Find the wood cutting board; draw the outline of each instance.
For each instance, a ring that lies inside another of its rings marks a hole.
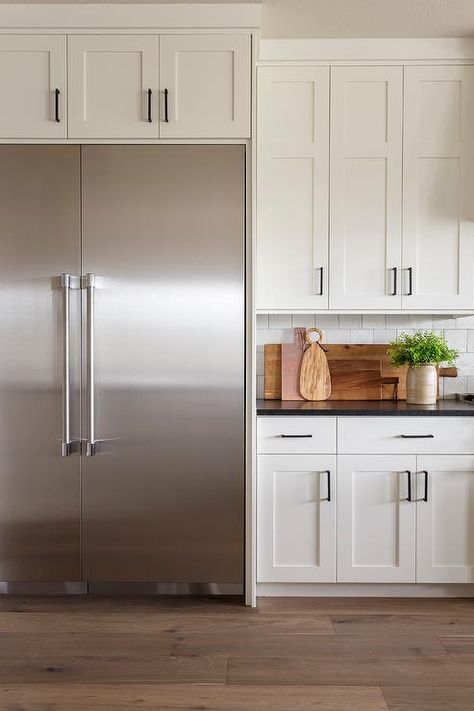
[[[340,359],[334,358],[329,361],[329,365],[332,385],[332,390],[330,400],[382,400],[382,385],[381,364],[379,359]]]
[[[293,328],[293,343],[289,344],[285,343],[281,345],[281,399],[286,400],[299,401],[303,400],[299,390],[300,372],[305,343],[306,332],[306,328]]]
[[[312,401],[325,401],[331,396],[331,375],[329,369],[325,351],[322,345],[323,337],[322,331],[317,328],[311,328],[306,331],[306,348],[303,355],[300,374],[300,385],[299,389],[302,396],[305,400]],[[312,340],[311,333],[317,333],[319,337],[317,341]]]
[[[282,387],[281,344],[264,344],[264,398],[267,400],[277,400],[281,399]]]

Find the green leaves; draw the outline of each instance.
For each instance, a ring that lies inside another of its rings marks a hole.
[[[418,331],[413,334],[402,333],[398,339],[389,344],[388,355],[390,356],[391,364],[395,367],[406,365],[417,367],[423,364],[433,364],[438,365],[441,363],[452,364],[459,355],[458,351],[450,348],[444,335],[439,335],[431,331]]]

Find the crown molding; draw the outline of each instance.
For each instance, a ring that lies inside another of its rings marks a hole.
[[[256,3],[240,3],[218,4],[211,3],[143,4],[87,4],[26,4],[2,3],[0,7],[0,31],[44,30],[79,30],[118,29],[131,30],[136,29],[152,31],[156,29],[197,29],[201,28],[216,29],[256,29],[260,26],[261,6]]]

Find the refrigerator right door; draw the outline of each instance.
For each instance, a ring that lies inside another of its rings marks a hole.
[[[243,146],[86,146],[82,148],[83,202],[83,273],[92,273],[84,304],[84,424],[86,437],[96,439],[94,456],[83,457],[83,577],[92,582],[115,581],[243,584],[244,498],[244,338],[245,150]]]

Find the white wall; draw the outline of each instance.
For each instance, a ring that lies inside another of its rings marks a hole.
[[[357,37],[462,37],[474,35],[474,0],[263,0],[262,36],[269,38],[334,38]]]

